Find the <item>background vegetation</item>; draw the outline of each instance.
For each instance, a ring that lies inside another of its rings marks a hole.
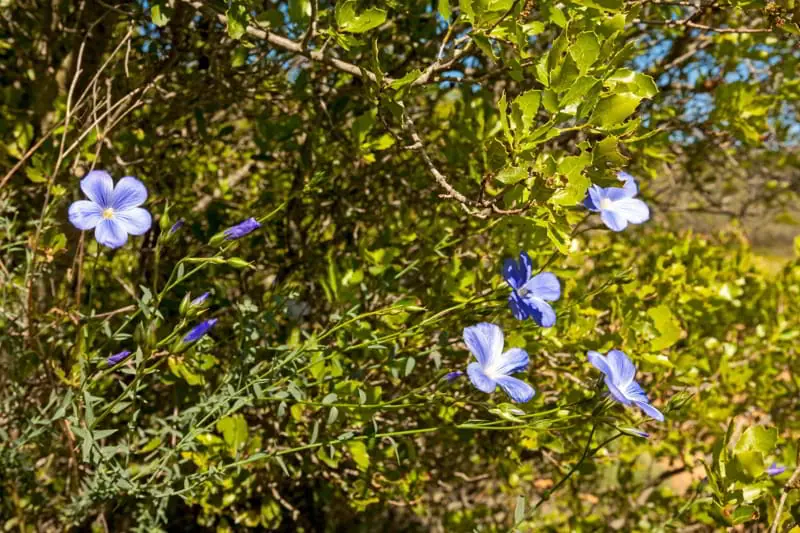
[[[571,0],[203,1],[3,0],[0,33],[0,510],[6,531],[148,531],[276,529],[287,531],[601,531],[790,530],[800,519],[797,462],[800,312],[800,241],[796,241],[800,83],[800,4],[792,0]],[[82,197],[78,179],[94,168],[137,177],[148,187],[153,229],[115,251],[68,224],[67,206]],[[482,320],[502,325],[508,346],[525,347],[532,361],[524,377],[538,392],[530,403],[512,406],[501,392],[486,396],[464,379],[448,383],[444,373],[464,369],[471,358],[461,340],[462,329]],[[500,266],[523,250],[562,280],[555,328],[512,318]],[[667,420],[660,424],[604,399],[600,374],[586,362],[586,351],[623,348],[640,369],[637,377]],[[619,169],[637,175],[651,221],[613,234],[580,205],[590,184],[614,185]],[[200,318],[181,301],[211,291],[203,317],[220,319],[208,336],[185,350],[172,343]],[[252,215],[264,226],[241,240],[210,246],[212,235]],[[110,370],[105,358],[126,349],[135,355]],[[787,467],[779,476],[765,472],[772,462]]]

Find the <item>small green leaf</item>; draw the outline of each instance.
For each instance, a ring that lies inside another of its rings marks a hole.
[[[244,34],[247,27],[247,8],[242,4],[234,2],[226,12],[228,25],[227,30],[230,37],[239,40]]]
[[[239,414],[231,416],[225,417],[219,420],[216,425],[217,430],[223,434],[223,438],[228,446],[235,450],[247,441],[248,435],[248,426],[246,421],[242,415]]]
[[[360,470],[365,471],[369,467],[370,461],[366,446],[363,441],[351,441],[347,443],[347,445],[354,460]]]
[[[600,53],[600,45],[597,37],[594,32],[584,32],[579,34],[575,41],[569,48],[569,53],[574,60],[581,74],[585,74],[589,68],[597,59]]]
[[[622,10],[624,6],[623,0],[572,0],[574,3],[588,7],[590,7],[606,11],[614,12]]]
[[[615,94],[600,100],[590,118],[590,123],[606,128],[622,123],[626,119],[635,111],[642,98],[632,93],[622,93],[620,94]]]
[[[763,426],[752,426],[747,428],[739,439],[735,447],[735,451],[737,454],[744,451],[758,451],[767,456],[772,452],[777,440],[777,428],[767,428]]]
[[[377,8],[370,8],[365,10],[360,13],[356,13],[356,4],[355,0],[347,0],[336,5],[335,14],[337,25],[341,31],[353,33],[364,33],[379,26],[385,22],[387,15],[385,10]]]
[[[508,167],[500,171],[496,176],[497,180],[507,185],[513,184],[528,178],[528,172],[526,168],[518,167]]]
[[[164,0],[156,0],[151,3],[151,17],[154,24],[159,27],[165,26],[169,21],[172,11]]]
[[[651,341],[651,349],[654,351],[661,351],[670,347],[676,343],[681,337],[682,331],[680,327],[680,323],[673,315],[668,306],[661,305],[649,310],[647,314],[652,319],[654,324],[660,335]]]
[[[321,403],[324,405],[329,405],[333,403],[338,399],[338,395],[335,393],[329,393],[322,399]]]
[[[452,13],[451,8],[449,4],[449,0],[438,0],[438,11],[442,18],[449,23]]]
[[[526,499],[524,495],[521,495],[517,497],[514,514],[514,523],[517,524],[521,523],[525,518]]]

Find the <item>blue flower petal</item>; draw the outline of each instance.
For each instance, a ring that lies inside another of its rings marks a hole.
[[[112,178],[107,172],[96,170],[88,173],[80,182],[80,186],[85,195],[91,200],[99,205],[103,209],[111,207],[113,193],[114,187]]]
[[[518,289],[523,284],[525,280],[520,280],[517,263],[514,259],[505,259],[503,265],[503,276],[505,280],[512,289]]]
[[[627,384],[616,378],[615,383],[626,398],[633,402],[649,402],[646,394],[640,385],[635,381],[631,381]]]
[[[594,211],[599,211],[601,202],[606,196],[606,190],[596,185],[592,185],[588,190],[588,200],[592,207],[586,206],[590,209]]]
[[[496,382],[487,376],[484,372],[480,364],[476,362],[471,362],[467,368],[467,373],[470,380],[475,387],[485,393],[493,393],[496,387]]]
[[[599,370],[606,376],[610,378],[613,376],[612,372],[608,364],[606,357],[598,352],[589,350],[587,353],[587,356],[589,361],[593,366]]]
[[[496,325],[484,322],[471,327],[464,328],[463,333],[464,340],[471,353],[475,356],[478,362],[482,367],[486,367],[491,364],[494,358],[502,355],[504,340],[502,330]]]
[[[261,225],[258,221],[251,217],[227,229],[222,233],[225,235],[226,240],[233,240],[241,238],[257,229],[261,227]]]
[[[509,306],[512,312],[513,316],[519,320],[525,320],[529,315],[529,308],[528,304],[523,301],[516,291],[513,291],[509,298]]]
[[[632,402],[627,398],[625,396],[613,382],[611,378],[606,377],[604,381],[607,386],[612,397],[617,401],[625,405],[631,405]]]
[[[71,223],[80,230],[89,230],[94,228],[103,220],[102,213],[102,209],[97,203],[86,200],[80,200],[71,204],[68,211],[68,216]]]
[[[632,382],[637,370],[634,365],[626,355],[622,351],[614,349],[609,351],[607,358],[609,366],[612,370],[614,382],[622,389]]]
[[[500,356],[495,358],[491,366],[484,369],[492,375],[509,375],[526,369],[529,362],[529,357],[526,351],[521,348],[511,348]]]
[[[193,327],[185,336],[183,340],[184,343],[190,343],[198,340],[201,338],[217,323],[218,319],[210,319],[202,322]]]
[[[633,198],[625,198],[615,202],[611,209],[616,213],[624,217],[629,223],[640,224],[650,219],[650,212],[648,206],[641,200]]]
[[[123,226],[113,219],[104,219],[95,227],[95,237],[98,242],[103,245],[113,249],[123,246],[127,240],[127,234]]]
[[[520,260],[520,266],[519,271],[522,278],[523,283],[529,279],[530,279],[532,272],[532,261],[528,253],[524,251],[522,251],[519,256]]]
[[[559,299],[561,293],[560,284],[557,277],[552,272],[542,272],[529,280],[524,286],[530,295],[547,301],[554,301]]]
[[[150,229],[152,222],[151,216],[147,210],[138,207],[128,209],[123,211],[115,212],[113,219],[128,233],[134,235],[141,235],[145,233]]]
[[[556,321],[556,315],[552,307],[546,302],[540,298],[534,297],[525,298],[526,303],[529,305],[529,312],[531,316],[537,324],[543,327],[552,327]]]
[[[596,206],[592,200],[591,195],[587,194],[587,197],[584,199],[583,204],[584,207],[591,211],[596,212],[600,209]]]
[[[123,177],[116,185],[114,189],[111,201],[111,205],[115,211],[122,211],[137,207],[146,201],[148,195],[145,186],[137,179],[133,177]]]
[[[497,383],[515,403],[524,403],[530,401],[533,397],[535,393],[534,389],[528,384],[516,378],[508,376],[497,377]]]
[[[132,352],[125,350],[107,358],[107,366],[114,366],[122,361],[128,357]]]
[[[638,187],[635,178],[627,172],[621,171],[617,173],[617,177],[619,180],[624,182],[623,189],[625,192],[627,197],[632,198],[638,194]]]
[[[645,412],[645,414],[658,421],[664,421],[664,417],[662,413],[657,409],[648,403],[646,402],[635,402],[635,404]]]
[[[628,223],[624,216],[609,209],[601,210],[601,218],[604,224],[610,229],[617,232],[624,230],[627,227]]]

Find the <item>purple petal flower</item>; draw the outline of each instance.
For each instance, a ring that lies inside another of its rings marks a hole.
[[[202,322],[197,325],[189,331],[186,335],[183,340],[184,343],[190,343],[198,340],[204,336],[216,323],[219,319],[210,319]]]
[[[603,188],[593,184],[588,191],[587,197],[582,204],[591,211],[600,213],[602,222],[610,229],[617,232],[623,230],[630,224],[639,224],[648,221],[650,214],[648,206],[642,201],[634,197],[638,194],[638,188],[635,179],[629,174],[625,172],[619,172],[617,176],[619,180],[624,182],[623,187],[615,187]]]
[[[177,220],[171,227],[168,232],[168,236],[173,234],[177,231],[184,225],[185,221],[181,218],[182,219]]]
[[[605,375],[605,382],[612,398],[623,405],[640,407],[648,416],[662,422],[665,416],[650,404],[645,392],[635,380],[636,368],[627,356],[619,350],[609,350],[607,357],[595,351],[588,351],[588,361]]]
[[[203,304],[209,296],[211,292],[205,292],[191,301],[191,305],[194,306],[198,306]]]
[[[104,171],[91,171],[81,181],[80,187],[90,200],[79,200],[69,206],[69,221],[80,230],[95,230],[95,238],[100,244],[112,248],[117,248],[125,244],[128,234],[141,235],[150,229],[152,222],[151,215],[145,209],[137,207],[147,200],[147,191],[144,185],[134,177],[123,177],[115,186],[110,175]]]
[[[787,469],[783,466],[780,466],[773,462],[770,466],[770,467],[766,469],[766,473],[771,476],[776,476],[781,474]]]
[[[445,375],[445,379],[449,382],[452,382],[461,377],[465,373],[462,371],[453,371]]]
[[[543,272],[532,277],[532,262],[528,254],[522,251],[518,263],[512,259],[506,259],[503,266],[503,274],[506,281],[512,290],[509,300],[509,306],[514,316],[521,321],[529,317],[542,327],[552,327],[556,321],[555,310],[546,302],[559,300],[561,291],[559,281],[555,275],[550,272]]]
[[[471,352],[478,361],[470,363],[467,368],[468,377],[474,386],[483,392],[492,393],[499,385],[514,402],[524,403],[532,399],[535,393],[534,389],[528,384],[510,375],[526,369],[529,361],[528,354],[520,348],[513,348],[503,353],[504,338],[502,331],[497,325],[486,323],[481,323],[464,329],[464,341]]]
[[[242,237],[261,227],[260,223],[252,217],[238,224],[227,229],[223,232],[225,236],[226,240],[234,240]]]
[[[110,367],[116,365],[128,357],[132,353],[126,350],[121,352],[120,352],[107,358],[107,365]]]

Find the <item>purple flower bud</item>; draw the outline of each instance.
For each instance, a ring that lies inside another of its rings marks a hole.
[[[260,223],[251,217],[244,221],[227,229],[223,232],[226,240],[234,240],[242,237],[261,227]]]
[[[453,382],[464,374],[462,371],[455,371],[448,373],[445,377],[445,379],[449,382]]]
[[[210,319],[202,322],[197,325],[189,331],[186,335],[183,340],[184,343],[190,343],[198,340],[204,336],[216,323],[219,319]]]
[[[110,367],[116,365],[128,357],[132,353],[126,350],[121,352],[120,352],[107,358],[107,365]]]
[[[205,292],[191,301],[191,305],[194,306],[199,306],[203,304],[209,296],[211,292]]]
[[[776,476],[781,474],[787,469],[783,466],[780,466],[773,462],[770,467],[766,469],[766,473],[771,476]]]
[[[173,224],[168,233],[168,235],[171,235],[180,229],[184,224],[184,219],[181,218]]]

